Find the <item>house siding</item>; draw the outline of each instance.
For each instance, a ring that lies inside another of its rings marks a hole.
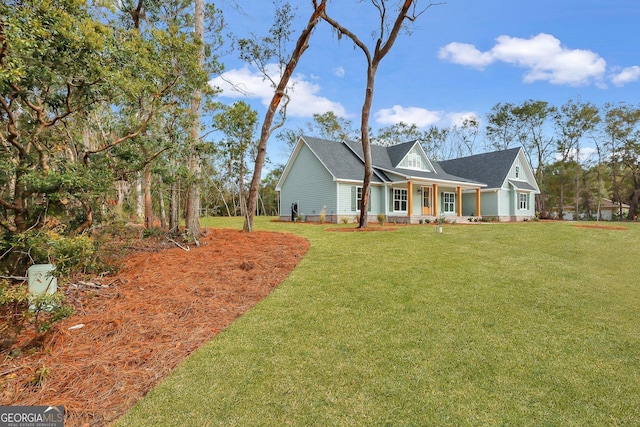
[[[494,192],[481,192],[481,215],[484,217],[495,217],[499,216],[498,203],[498,192],[492,191]]]
[[[449,171],[442,164],[432,163],[416,142],[386,149],[378,147],[374,154],[377,170],[371,187],[370,198],[369,220],[376,221],[379,213],[387,214],[387,220],[416,222],[427,217],[443,215],[445,205],[442,193],[451,193],[454,200],[447,198],[449,209],[447,217],[468,217],[475,216],[492,217],[501,221],[520,220],[533,217],[535,209],[534,196],[539,191],[532,171],[522,151],[508,150],[476,158],[463,158],[457,163],[448,163]],[[331,222],[354,221],[360,213],[356,203],[356,189],[361,186],[361,162],[358,145],[350,142],[339,142],[319,140],[314,138],[301,138],[285,169],[285,173],[278,184],[277,190],[280,194],[280,217],[284,220],[291,219],[291,204],[298,203],[298,213],[308,221],[322,220]],[[405,211],[393,212],[393,188],[413,189],[406,200],[412,204]],[[437,189],[433,197],[430,211],[423,211],[421,186],[434,188],[437,183]],[[528,209],[519,209],[519,197],[522,193],[528,195]],[[476,191],[484,187],[486,191],[480,193],[482,209],[478,212]],[[425,167],[433,172],[419,171]]]
[[[438,195],[437,193],[438,201],[438,211],[435,215],[442,215],[451,216],[456,215],[457,205],[457,187],[451,187],[442,185],[438,187]],[[443,193],[453,193],[455,196],[455,200],[456,200],[454,208],[454,212],[445,212],[444,199]]]
[[[517,212],[517,219],[528,218],[532,218],[535,214],[535,195],[532,193],[526,193],[528,200],[527,205],[527,209],[523,210],[519,209],[519,202],[516,206]],[[520,196],[515,196],[518,197]]]
[[[351,220],[361,213],[360,212],[355,205],[353,200],[354,188],[361,187],[362,183],[338,183],[338,199],[337,220],[339,221],[341,217],[347,217]],[[369,215],[376,217],[378,213],[384,213],[384,186],[374,186],[370,186],[371,192]]]
[[[323,209],[326,216],[335,215],[337,210],[336,183],[331,175],[307,146],[303,144],[289,172],[286,180],[282,186],[280,196],[280,215],[282,219],[291,218],[291,207],[292,203],[298,203],[298,212],[306,216],[319,216]]]
[[[514,216],[515,214],[515,204],[514,195],[512,191],[506,190],[500,190],[498,194],[498,212],[497,216],[505,220]]]
[[[478,214],[476,211],[476,196],[475,191],[472,193],[462,193],[462,216],[477,216]]]

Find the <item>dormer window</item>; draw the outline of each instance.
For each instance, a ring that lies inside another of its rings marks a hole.
[[[403,168],[424,171],[429,171],[428,161],[424,157],[420,150],[415,148],[408,152],[405,156],[398,166],[398,167]]]
[[[408,160],[408,166],[409,168],[420,169],[424,169],[423,167],[422,158],[418,153],[412,152],[414,153],[409,153]]]

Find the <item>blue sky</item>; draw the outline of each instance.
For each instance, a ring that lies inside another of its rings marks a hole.
[[[529,99],[546,101],[557,106],[577,97],[603,107],[606,102],[638,104],[640,92],[640,24],[640,3],[636,0],[540,0],[532,1],[498,0],[476,1],[451,0],[430,8],[410,26],[411,34],[401,33],[391,51],[382,61],[377,75],[371,123],[373,130],[400,122],[413,123],[424,129],[432,125],[448,127],[464,116],[476,115],[483,125],[492,107],[499,102],[521,103]],[[345,36],[339,41],[326,23],[321,22],[311,39],[310,46],[300,62],[293,79],[295,83],[286,127],[295,129],[311,121],[313,114],[331,111],[358,124],[364,96],[366,62],[363,54]],[[222,58],[226,69],[224,78],[245,88],[244,94],[234,91],[219,77],[211,82],[224,89],[219,98],[227,104],[244,98],[263,116],[272,92],[257,70],[243,63],[232,54]],[[372,32],[379,20],[369,1],[329,0],[328,14],[354,32],[373,50]],[[243,12],[226,7],[225,16],[230,30],[237,34],[265,34],[272,20],[274,7],[269,0],[243,2]],[[293,34],[295,39],[311,13],[311,1],[297,1],[298,21]],[[273,137],[268,146],[268,155],[274,163],[284,163],[289,153]],[[420,0],[419,5],[426,6],[427,2]]]

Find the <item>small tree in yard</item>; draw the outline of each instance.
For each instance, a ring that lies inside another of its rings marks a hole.
[[[406,20],[413,22],[430,7],[435,4],[430,2],[426,7],[419,9],[418,0],[406,0],[402,1],[394,20],[390,21],[389,1],[381,0],[371,0],[372,5],[377,9],[380,18],[375,45],[373,52],[363,43],[359,37],[323,11],[322,18],[332,26],[338,33],[339,37],[345,35],[351,39],[356,46],[360,48],[366,57],[367,65],[366,87],[361,116],[361,140],[364,158],[364,174],[362,194],[361,213],[359,217],[359,228],[365,228],[368,224],[368,217],[367,212],[369,201],[369,190],[373,172],[369,131],[369,122],[374,92],[376,74],[381,60],[388,54],[396,40]]]
[[[231,107],[225,109],[214,117],[214,126],[224,134],[225,138],[219,145],[219,151],[229,164],[230,173],[237,180],[239,193],[241,214],[246,218],[248,213],[246,204],[245,185],[246,157],[253,147],[253,138],[257,122],[257,112],[243,101],[235,102]]]

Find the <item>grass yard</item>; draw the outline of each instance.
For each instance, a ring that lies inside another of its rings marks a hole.
[[[627,230],[579,228],[568,222],[445,226],[443,234],[434,233],[434,226],[399,226],[396,231],[347,233],[324,231],[336,225],[282,224],[259,218],[255,228],[292,232],[307,237],[312,245],[304,260],[273,293],[197,352],[121,419],[117,426],[268,426],[293,425],[352,426],[356,425],[435,426],[640,426],[640,275],[638,250],[640,224],[625,224]],[[240,228],[241,220],[216,218],[204,226]]]

